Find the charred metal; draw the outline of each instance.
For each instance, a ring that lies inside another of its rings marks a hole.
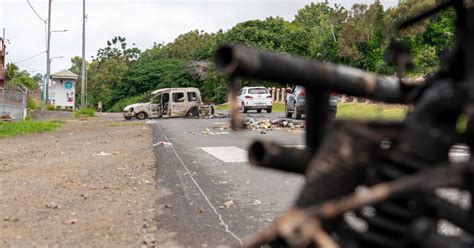
[[[246,245],[250,247],[268,246],[273,247],[391,247],[395,248],[416,247],[474,247],[474,209],[471,196],[474,191],[474,168],[472,158],[464,163],[449,163],[450,148],[463,143],[471,152],[474,147],[474,45],[474,7],[470,1],[453,0],[442,2],[437,6],[399,25],[403,29],[448,7],[454,7],[457,13],[456,46],[451,52],[450,60],[443,61],[439,71],[419,85],[404,81],[405,69],[411,66],[411,59],[405,46],[393,41],[387,63],[397,66],[397,78],[391,78],[340,65],[324,64],[286,55],[262,51],[239,45],[225,45],[219,48],[215,55],[216,69],[232,78],[231,93],[238,83],[238,78],[242,77],[293,85],[303,85],[306,89],[306,150],[299,150],[264,141],[255,141],[249,148],[249,161],[255,165],[305,175],[305,184],[293,206],[274,221],[272,225],[248,239]],[[390,103],[412,104],[413,108],[404,120],[399,122],[373,121],[334,121],[329,118],[328,95],[333,92]],[[469,192],[471,202],[469,208],[463,208],[445,200],[435,193],[438,188],[449,187]],[[447,220],[462,230],[462,234],[454,237],[441,233],[438,227],[440,220]],[[351,226],[344,217],[349,213],[367,226],[366,230],[359,230]],[[464,131],[457,128],[460,116],[467,116],[467,126]],[[368,215],[362,210],[369,206],[374,214]],[[238,111],[233,111],[233,120],[239,120]]]

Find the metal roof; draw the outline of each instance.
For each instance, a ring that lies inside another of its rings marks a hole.
[[[70,71],[65,69],[55,73],[51,74],[51,79],[72,79],[77,80],[79,76]]]

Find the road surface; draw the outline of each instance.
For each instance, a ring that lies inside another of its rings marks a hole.
[[[158,229],[167,234],[172,245],[197,246],[239,245],[245,237],[257,231],[268,224],[285,209],[290,206],[302,186],[303,180],[302,176],[294,175],[252,167],[247,161],[246,148],[253,139],[264,139],[273,140],[285,145],[302,145],[304,141],[304,134],[302,129],[296,131],[274,130],[262,134],[261,130],[233,132],[227,129],[212,128],[228,121],[228,119],[194,120],[186,119],[161,119],[148,121],[153,128],[155,149],[157,161],[157,188],[161,193],[166,192],[167,196],[158,200]],[[281,112],[270,114],[249,114],[248,117],[274,119],[282,116]]]

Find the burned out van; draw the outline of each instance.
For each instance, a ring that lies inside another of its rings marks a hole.
[[[213,107],[202,102],[201,95],[199,89],[189,87],[191,88],[165,88],[154,91],[150,94],[149,101],[145,103],[137,103],[126,106],[123,110],[124,117],[127,119],[131,119],[135,118],[143,120],[148,118],[185,117],[196,117],[210,115],[214,113]]]

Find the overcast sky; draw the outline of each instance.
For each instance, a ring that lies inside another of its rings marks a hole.
[[[86,11],[88,18],[86,25],[86,59],[90,60],[91,56],[95,56],[98,49],[106,46],[106,41],[115,36],[126,37],[128,44],[136,43],[137,47],[143,50],[151,47],[154,42],[170,42],[180,34],[196,29],[214,33],[220,29],[227,30],[239,22],[256,19],[264,19],[270,16],[280,16],[287,20],[293,20],[297,10],[314,1],[304,0],[184,0],[177,1],[167,0],[86,0]],[[37,54],[41,54],[32,59],[17,63],[22,69],[26,69],[32,74],[39,72],[44,75],[47,55],[39,53],[46,51],[45,38],[45,24],[33,11],[28,4],[27,0],[0,0],[0,28],[5,28],[6,37],[9,42],[7,46],[7,62],[17,62]],[[60,30],[69,29],[64,33],[58,32],[52,33],[51,42],[51,57],[64,56],[64,58],[53,59],[51,71],[55,72],[70,67],[70,58],[76,55],[81,55],[82,13],[82,0],[53,0],[52,11],[51,30]],[[42,19],[47,19],[48,0],[29,0]],[[331,5],[338,3],[349,9],[354,3],[361,3],[372,4],[374,0],[330,0]],[[399,0],[381,0],[385,8],[396,5]]]

